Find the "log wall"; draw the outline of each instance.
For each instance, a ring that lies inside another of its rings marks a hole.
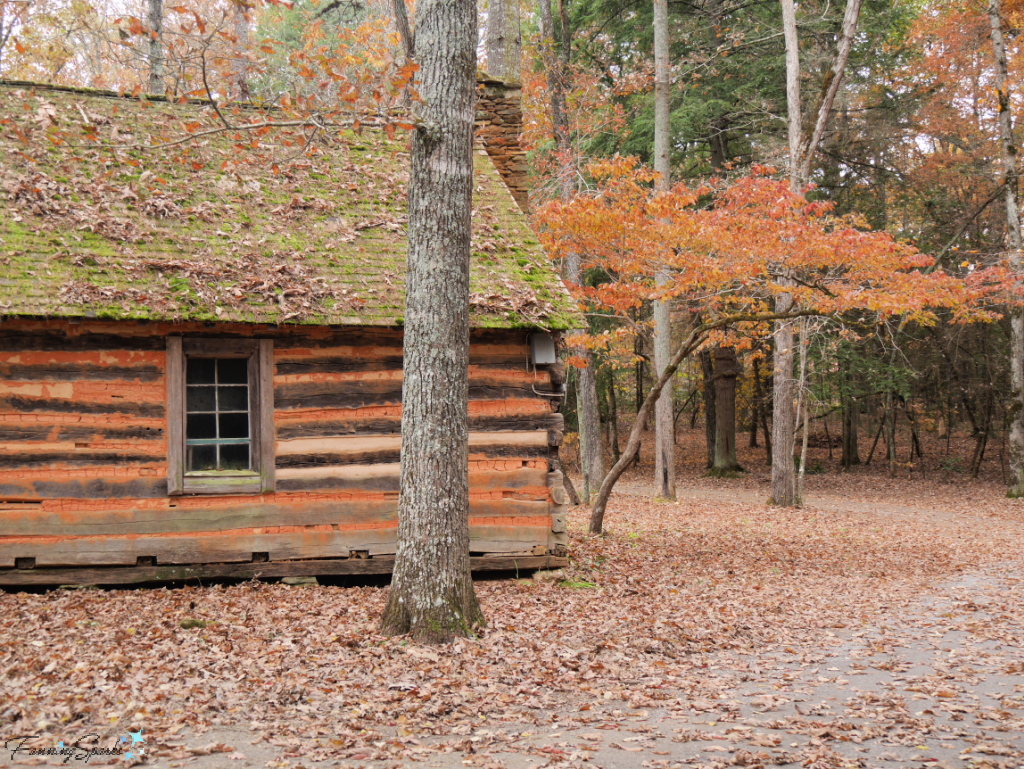
[[[17,567],[66,567],[278,562],[296,559],[389,556],[396,550],[401,404],[401,332],[393,330],[282,329],[236,326],[39,322],[20,321],[0,323],[0,584],[17,582]],[[528,371],[526,332],[475,332],[471,349],[470,394],[471,551],[478,557],[564,555],[566,538],[556,463],[562,427],[557,407],[561,370]],[[275,337],[274,372],[276,491],[262,496],[167,496],[166,335]]]

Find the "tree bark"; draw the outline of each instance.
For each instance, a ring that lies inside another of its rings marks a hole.
[[[716,389],[715,391],[712,351],[706,349],[701,351],[700,356],[702,371],[702,383],[705,418],[706,458],[706,468],[711,469],[714,465],[716,449],[717,428],[716,424],[717,418]]]
[[[655,74],[654,170],[659,174],[655,189],[667,192],[671,183],[670,146],[670,87],[668,21],[668,0],[653,0],[653,10]],[[673,382],[670,378],[663,389],[655,408],[655,485],[657,497],[672,500],[676,499],[675,476],[675,453],[673,406],[674,401]],[[655,326],[654,355],[655,376],[660,377],[671,358],[671,313],[669,301],[654,301],[653,313]],[[658,270],[656,277],[657,285],[662,286],[671,281],[671,274],[666,270]]]
[[[1001,145],[1001,158],[1004,176],[1004,190],[1011,269],[1018,273],[1022,273],[1022,237],[1019,204],[1019,180],[1016,165],[1017,149],[1012,129],[1007,57],[1002,26],[1000,0],[989,0],[988,10],[996,73],[995,82],[999,105],[999,122]],[[1011,313],[1011,391],[1007,410],[1010,426],[1008,438],[1008,450],[1011,476],[1007,496],[1018,498],[1024,496],[1024,312],[1015,308]]]
[[[716,415],[715,422],[715,445],[713,471],[717,473],[728,473],[742,470],[737,460],[736,445],[736,383],[739,371],[735,348],[719,346],[714,351],[714,371]]]
[[[164,72],[163,29],[163,0],[148,0],[148,21],[150,34],[148,55],[149,59],[149,94],[154,95],[164,95],[163,76]]]
[[[470,634],[485,621],[476,598],[470,571],[468,453],[469,279],[473,173],[473,133],[476,84],[476,0],[418,0],[415,23],[421,43],[417,88],[422,100],[417,106],[418,128],[412,133],[407,262],[398,544],[392,581],[379,631],[388,635],[410,633],[416,642],[439,643]]]
[[[487,59],[487,74],[500,80],[521,82],[521,50],[522,46],[520,8],[519,0],[488,0],[487,35],[486,47]]]

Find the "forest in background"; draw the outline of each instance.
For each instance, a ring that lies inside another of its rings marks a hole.
[[[999,90],[1014,94],[1016,38],[1020,9],[1011,2],[1002,7],[1010,88],[996,88],[990,7],[977,2],[862,3],[846,65],[810,165],[805,201],[819,208],[798,224],[828,238],[845,228],[889,234],[892,243],[934,258],[908,269],[941,274],[972,288],[924,312],[908,288],[897,301],[838,304],[793,321],[800,341],[793,363],[797,463],[805,424],[811,449],[824,440],[842,467],[887,462],[890,474],[915,466],[977,476],[985,459],[1004,465],[1006,441],[1018,407],[1011,380],[1012,333],[1009,309],[1017,289],[998,274],[1010,261],[999,121]],[[695,278],[675,291],[657,291],[659,269],[685,270],[651,256],[659,247],[682,259],[702,245],[666,246],[643,227],[646,190],[657,187],[657,177],[636,174],[655,164],[655,6],[598,0],[517,5],[492,0],[479,9],[480,69],[523,83],[524,147],[528,152],[537,229],[563,235],[580,222],[570,200],[613,200],[608,184],[634,183],[634,197],[620,199],[619,232],[590,228],[593,239],[571,275],[573,258],[548,241],[587,313],[590,335],[565,402],[568,457],[580,443],[581,382],[592,390],[603,461],[585,472],[585,495],[595,493],[622,450],[618,426],[639,412],[656,379],[654,306],[669,305],[671,338],[677,343],[702,322],[738,310],[765,309],[774,297],[763,264],[739,263],[716,285]],[[410,62],[416,56],[405,3],[349,0],[282,2],[82,2],[78,0],[0,0],[0,79],[55,83],[278,108],[297,116],[308,152],[325,139],[318,120],[343,116],[391,121],[415,98]],[[725,197],[748,179],[782,179],[789,161],[785,32],[778,2],[710,1],[667,3],[668,159],[672,180],[687,190],[679,205],[703,212],[726,208]],[[672,424],[705,425],[707,467],[719,476],[741,472],[735,449],[743,431],[772,457],[776,343],[766,319],[730,323],[707,332],[674,378]],[[832,67],[844,21],[844,7],[817,0],[796,8],[804,123],[810,125],[835,74]],[[809,285],[834,295],[818,278],[843,279],[851,269],[838,261],[820,266]],[[948,443],[941,455],[923,450],[924,437],[967,436],[969,443]],[[879,263],[856,287],[892,278],[892,265]],[[754,229],[733,250],[757,250],[768,235]],[[623,156],[637,159],[629,169],[599,169]]]

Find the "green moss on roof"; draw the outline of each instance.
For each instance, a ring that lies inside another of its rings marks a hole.
[[[209,106],[146,101],[102,93],[0,84],[0,314],[23,316],[400,326],[404,310],[408,159],[405,141],[372,129],[321,136],[309,153],[302,130],[280,130],[258,137],[249,131],[196,136],[173,146],[154,147],[210,126]],[[568,328],[581,325],[576,309],[485,151],[476,152],[470,306],[474,326]]]

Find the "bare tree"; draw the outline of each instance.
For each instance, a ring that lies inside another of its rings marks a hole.
[[[789,167],[790,185],[794,192],[802,194],[809,182],[814,155],[824,133],[849,56],[860,13],[861,0],[848,0],[839,37],[836,55],[823,77],[814,113],[814,125],[810,132],[804,134],[801,102],[799,44],[794,0],[781,0],[786,57],[786,85],[788,121]],[[791,320],[776,321],[774,332],[774,370],[772,443],[773,449],[771,500],[775,505],[790,506],[796,504],[796,476],[793,458],[796,417],[794,404],[793,351],[794,340]],[[775,312],[785,314],[793,309],[793,295],[784,289],[775,298]],[[794,276],[783,268],[777,284],[783,289],[794,285]]]
[[[655,72],[655,103],[654,166],[659,176],[657,188],[666,192],[671,184],[670,145],[670,84],[669,61],[668,0],[654,0],[653,9]],[[668,379],[655,406],[655,481],[656,495],[666,499],[676,499],[675,479],[673,399],[673,381]],[[656,376],[661,377],[671,357],[671,318],[670,301],[655,301],[653,310],[655,326],[654,355]],[[659,270],[655,279],[660,286],[666,284],[671,277],[666,270]]]
[[[422,100],[416,107],[411,149],[402,414],[401,474],[397,555],[391,586],[379,630],[388,635],[410,633],[417,642],[438,643],[469,634],[485,622],[472,584],[469,546],[468,418],[469,284],[473,174],[472,154],[476,74],[476,0],[418,0],[416,7],[416,31],[419,45],[417,89]]]
[[[1001,159],[1004,176],[1004,190],[1011,268],[1019,274],[1022,270],[1022,239],[1019,204],[1019,180],[1016,165],[1017,149],[1013,133],[1008,76],[1008,65],[1001,18],[1000,0],[989,0],[988,10],[995,63],[995,82],[999,104],[999,124],[1001,144]],[[1024,496],[1024,313],[1015,308],[1011,315],[1011,393],[1009,406],[1010,428],[1008,441],[1011,475],[1008,496],[1018,498]]]

